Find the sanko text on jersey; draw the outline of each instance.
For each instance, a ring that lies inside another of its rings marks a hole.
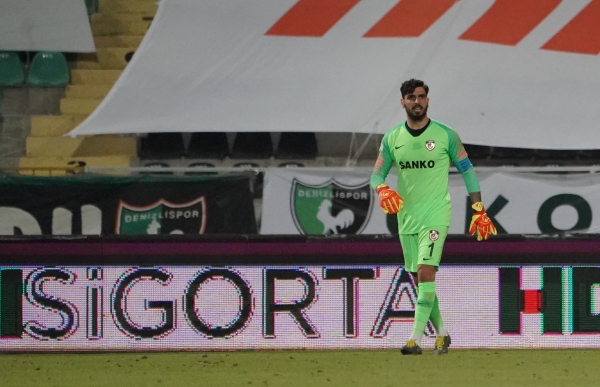
[[[428,161],[424,160],[418,160],[416,161],[400,161],[399,160],[398,165],[400,169],[420,169],[433,168],[435,165],[435,161],[431,160]]]

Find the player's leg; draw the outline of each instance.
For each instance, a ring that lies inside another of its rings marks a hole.
[[[438,265],[436,268],[436,273],[440,262],[444,243],[447,235],[447,227],[431,227],[424,236],[425,237],[425,252],[421,255],[427,256],[427,254],[432,255],[439,256]],[[437,291],[436,294],[430,316],[430,320],[435,328],[437,337],[444,337],[448,335],[444,325],[439,305]],[[435,233],[435,232],[437,232],[437,238]],[[434,241],[431,239],[437,239]],[[431,246],[433,242],[434,246]]]
[[[417,271],[417,262],[419,258],[419,239],[417,234],[412,235],[400,235],[400,243],[402,246],[402,251],[404,255],[404,269],[411,274],[418,294],[419,278]],[[436,295],[429,319],[433,325],[438,336],[445,336],[448,334],[446,331],[440,310],[438,300]]]
[[[430,317],[430,321],[431,321],[435,329],[437,337],[444,336],[448,334],[445,328],[439,305],[438,297],[436,291],[436,295],[434,303]]]
[[[419,253],[417,270],[418,276],[418,295],[417,304],[415,310],[415,318],[412,335],[407,345],[414,341],[419,347],[424,331],[425,327],[430,318],[436,303],[436,291],[435,276],[438,269],[445,239],[449,228],[445,227],[433,227],[422,230],[419,234]],[[434,315],[434,319],[442,316],[440,315]],[[439,319],[436,323],[440,323]],[[437,309],[439,310],[439,304]]]
[[[418,286],[417,266],[419,253],[419,241],[418,234],[404,235],[400,234],[400,240],[402,247],[405,265],[405,270],[411,273],[415,282],[416,286]],[[423,354],[419,344],[413,340],[409,340],[401,350],[402,354]]]
[[[436,291],[436,296],[433,307],[431,312],[430,319],[435,329],[437,336],[438,337],[447,335],[447,331],[445,328],[439,307],[438,297]],[[417,294],[418,292],[418,274],[415,270],[415,272],[410,272],[414,280],[415,285],[417,288]]]
[[[408,235],[400,234],[399,237],[402,249],[405,267],[405,270],[415,275],[417,271],[418,253],[419,255],[418,234],[412,234]],[[418,277],[414,276],[415,280]]]
[[[423,263],[427,260],[434,259],[436,264],[436,272],[438,270],[442,255],[443,247],[449,228],[442,226],[437,227],[432,227],[426,232],[428,233],[422,235],[422,239],[421,248],[425,247],[425,253],[420,255],[424,259],[418,263]],[[437,291],[430,317],[430,318],[436,330],[437,336],[434,348],[434,354],[443,354],[448,352],[448,348],[451,342],[450,336],[444,326],[439,304],[437,293]],[[426,257],[427,253],[432,257]]]

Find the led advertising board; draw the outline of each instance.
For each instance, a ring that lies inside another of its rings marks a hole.
[[[79,240],[56,240],[38,244],[30,242],[19,251],[15,242],[4,245],[6,253],[0,273],[0,351],[197,350],[379,348],[397,348],[403,345],[411,333],[416,293],[411,275],[398,263],[396,254],[372,262],[365,247],[379,244],[384,254],[397,247],[389,241],[338,241],[333,243],[274,241],[149,243],[130,242],[84,243]],[[451,334],[453,348],[597,348],[600,344],[600,265],[553,263],[469,263],[460,261],[442,265],[437,276],[437,292],[446,327]],[[543,250],[544,242],[505,242],[508,247],[520,245],[525,255],[536,256],[534,249]],[[316,247],[324,252],[317,262],[295,264],[303,246],[308,258]],[[450,260],[461,247],[475,246],[474,242],[448,242]],[[434,330],[428,325],[423,347],[434,347]],[[291,259],[285,263],[287,257],[270,248],[278,245],[290,252]],[[346,246],[353,247],[356,257],[338,255]],[[264,258],[271,253],[271,262],[260,264],[261,249]],[[564,245],[576,250],[576,245],[562,241]],[[199,253],[186,255],[193,246]],[[235,256],[248,263],[233,262]],[[591,241],[576,241],[582,247]],[[122,265],[110,261],[123,260]]]

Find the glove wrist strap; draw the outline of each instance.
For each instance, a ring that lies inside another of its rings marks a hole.
[[[376,192],[379,193],[382,189],[386,189],[389,188],[387,185],[382,183],[382,184],[377,185],[376,188]]]
[[[475,213],[480,214],[481,214],[485,213],[485,209],[482,202],[476,202],[471,206]]]

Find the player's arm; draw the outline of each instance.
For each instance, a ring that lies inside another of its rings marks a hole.
[[[471,200],[473,213],[469,229],[470,236],[477,234],[477,241],[487,240],[491,234],[496,235],[497,231],[495,226],[487,215],[481,197],[481,192],[479,182],[472,164],[469,159],[462,143],[458,135],[454,131],[450,135],[450,144],[449,149],[450,157],[455,166],[462,176]]]
[[[387,142],[387,135],[385,135],[380,146],[378,156],[371,176],[370,183],[371,187],[376,191],[379,197],[379,203],[384,213],[394,214],[400,211],[404,202],[399,195],[385,184],[385,180],[393,164],[393,158]]]

